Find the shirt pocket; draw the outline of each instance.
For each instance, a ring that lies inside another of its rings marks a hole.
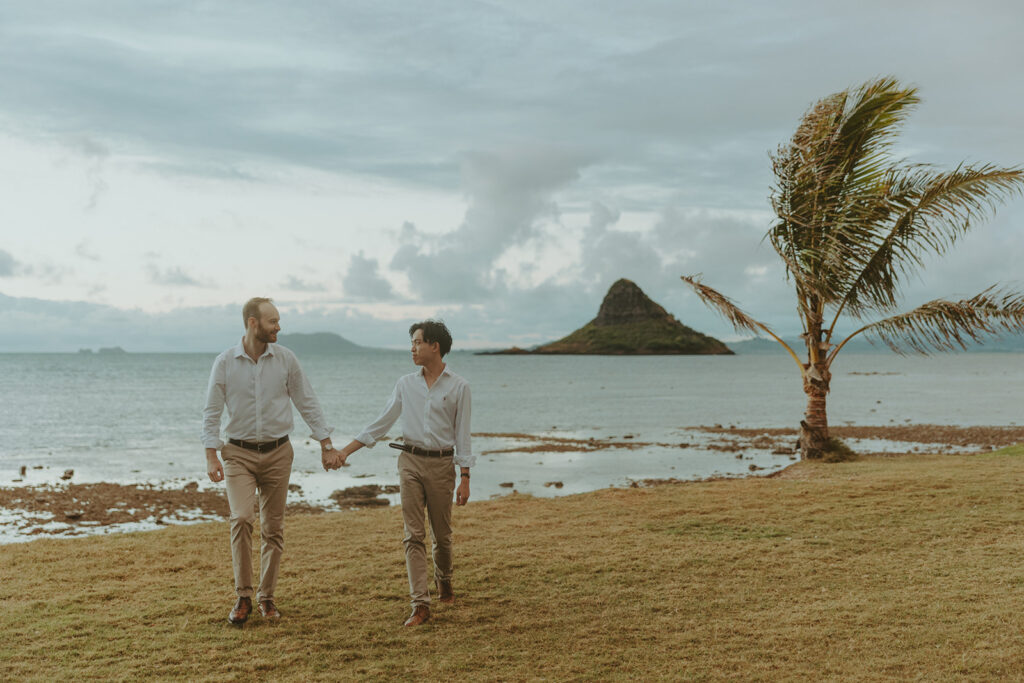
[[[454,420],[457,413],[459,392],[457,388],[450,390],[445,394],[442,397],[440,402],[442,411],[445,416],[448,420]]]

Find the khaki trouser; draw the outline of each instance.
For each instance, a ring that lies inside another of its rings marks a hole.
[[[230,510],[230,536],[236,594],[240,597],[253,597],[252,535],[258,491],[261,535],[261,571],[257,600],[272,599],[279,573],[279,567],[284,545],[283,526],[289,480],[294,453],[291,443],[287,442],[272,451],[260,453],[229,444],[222,448],[227,493]]]
[[[431,604],[428,586],[428,572],[425,548],[425,523],[424,506],[430,521],[435,579],[450,582],[453,568],[452,551],[451,511],[453,493],[455,488],[455,471],[452,457],[425,457],[402,452],[399,457],[400,492],[404,524],[404,546],[412,607]]]

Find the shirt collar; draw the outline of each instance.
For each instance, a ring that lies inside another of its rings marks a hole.
[[[244,347],[244,336],[234,348],[233,357],[238,358],[245,356],[248,357]],[[273,343],[268,343],[265,352],[259,357],[261,358],[265,356],[273,356],[275,344]]]
[[[446,374],[450,374],[449,369],[449,364],[445,362],[442,372],[439,374],[438,379]],[[420,367],[420,371],[419,369],[418,374],[425,382],[425,367]]]

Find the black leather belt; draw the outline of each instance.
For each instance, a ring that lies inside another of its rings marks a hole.
[[[419,456],[428,457],[450,457],[454,455],[454,449],[434,450],[430,450],[407,444],[389,443],[390,447],[408,452]]]
[[[281,446],[289,441],[289,436],[286,435],[276,440],[263,442],[247,441],[236,439],[229,439],[229,443],[242,448],[260,453],[269,452]]]

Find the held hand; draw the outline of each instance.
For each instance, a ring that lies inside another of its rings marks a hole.
[[[347,462],[347,458],[349,453],[343,450],[335,450],[335,469],[349,466]]]
[[[466,504],[470,497],[470,487],[468,478],[462,478],[456,490],[456,505],[462,506]]]
[[[322,460],[325,470],[333,470],[347,465],[346,461],[347,457],[347,453],[332,448],[322,453]]]
[[[333,449],[327,449],[322,451],[322,464],[325,471],[328,471],[335,468],[336,456],[337,452]]]

